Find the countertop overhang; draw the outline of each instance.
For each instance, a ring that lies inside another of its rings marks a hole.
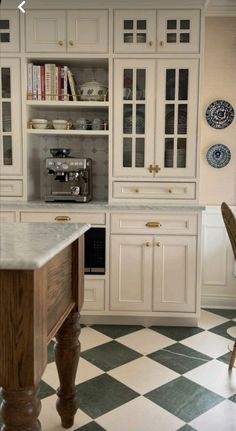
[[[34,270],[43,266],[56,255],[85,233],[90,228],[90,224],[68,223],[57,223],[1,223],[0,232],[0,270]]]

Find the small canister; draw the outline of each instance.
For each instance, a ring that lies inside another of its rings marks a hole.
[[[85,118],[82,117],[78,119],[75,123],[76,130],[77,129],[82,130],[86,130],[88,125],[88,120]]]
[[[101,130],[102,128],[103,123],[102,119],[98,118],[94,118],[92,122],[92,130]]]

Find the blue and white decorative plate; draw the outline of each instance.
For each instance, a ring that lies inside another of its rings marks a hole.
[[[213,167],[216,168],[221,168],[226,166],[229,162],[231,158],[231,153],[228,147],[222,144],[216,144],[209,148],[206,155],[208,163]]]
[[[214,128],[217,129],[223,129],[229,126],[232,122],[234,118],[234,110],[231,104],[223,100],[217,100],[215,101],[209,105],[206,111],[206,119],[209,125]]]

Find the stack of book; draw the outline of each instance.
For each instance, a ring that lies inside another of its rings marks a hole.
[[[78,100],[78,93],[77,89],[76,82],[71,71],[67,66],[63,66],[52,64],[47,63],[42,65],[35,65],[32,63],[28,63],[27,70],[27,100],[65,101],[71,100],[75,101]]]

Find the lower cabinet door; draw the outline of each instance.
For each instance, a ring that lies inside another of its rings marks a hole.
[[[196,245],[196,236],[172,236],[155,236],[154,257],[154,269],[153,292],[154,296],[153,311],[186,312],[196,312],[196,260],[197,256]]]
[[[152,263],[153,243],[152,236],[138,235],[111,235],[111,261],[110,284],[110,310],[145,311],[151,311],[152,293]]]

